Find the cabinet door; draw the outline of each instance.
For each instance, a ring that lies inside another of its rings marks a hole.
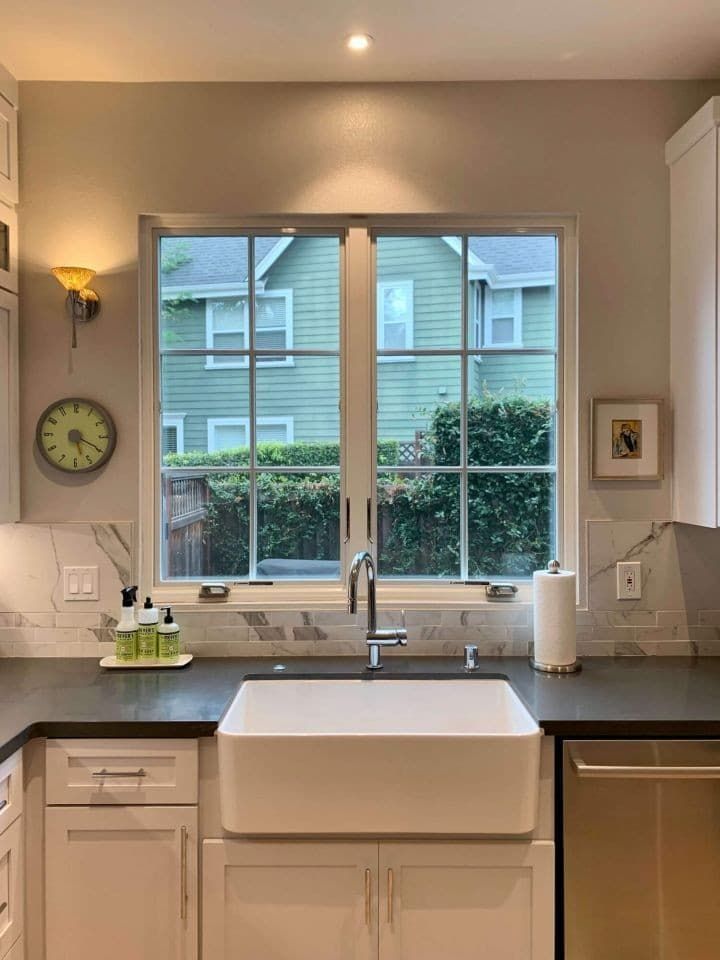
[[[0,198],[10,203],[17,203],[18,198],[17,110],[0,92]]]
[[[61,808],[46,808],[46,960],[186,960],[194,960],[197,952],[197,809],[193,807]]]
[[[16,296],[0,289],[0,522],[12,522],[19,519],[19,485],[18,390],[18,309]]]
[[[17,818],[0,836],[0,958],[4,957],[23,932],[24,919],[22,818]]]
[[[380,844],[380,960],[551,960],[554,955],[553,913],[554,909],[554,858],[552,842],[513,843],[488,842],[484,843]]]
[[[363,844],[206,840],[203,844],[203,923],[202,950],[203,960],[375,960],[377,952],[377,844]]]

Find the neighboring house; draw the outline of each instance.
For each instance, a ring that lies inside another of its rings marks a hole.
[[[514,236],[469,238],[469,347],[498,347],[508,354],[469,358],[468,384],[472,393],[520,391],[529,396],[554,397],[554,357],[512,354],[521,347],[555,347],[555,238]],[[191,349],[243,349],[248,347],[247,242],[243,237],[164,237],[161,276],[162,313],[161,338],[164,347]],[[459,348],[462,277],[461,242],[452,237],[380,238],[377,243],[377,333],[379,350]],[[283,237],[256,240],[256,349],[336,350],[339,346],[339,247],[336,237]],[[163,360],[163,451],[213,450],[246,445],[249,441],[247,357],[167,355]],[[339,359],[288,355],[257,360],[257,439],[287,441],[333,440],[338,437]],[[434,408],[460,397],[460,358],[441,356],[380,356],[378,367],[379,438],[410,442],[425,429]]]

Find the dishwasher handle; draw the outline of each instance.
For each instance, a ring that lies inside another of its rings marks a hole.
[[[579,778],[610,779],[674,780],[695,780],[720,779],[720,766],[686,765],[650,765],[614,764],[610,765],[588,763],[581,758],[573,755],[571,761],[574,772]]]

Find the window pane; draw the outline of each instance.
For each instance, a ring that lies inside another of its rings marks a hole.
[[[337,466],[340,462],[340,427],[339,404],[340,374],[338,357],[294,356],[287,365],[271,365],[268,358],[259,357],[257,361],[256,383],[257,437],[257,463],[268,466]],[[273,424],[275,436],[268,436],[266,431]]]
[[[249,374],[247,368],[229,369],[207,368],[205,356],[175,356],[171,354],[163,356],[161,366],[160,396],[163,417],[182,415],[184,452],[179,454],[167,453],[162,460],[167,466],[240,465],[249,463],[247,424],[249,423]]]
[[[517,577],[530,577],[535,570],[544,569],[555,553],[555,475],[545,473],[509,473],[505,474],[470,474],[468,481],[468,535],[469,553],[468,573],[473,579],[488,576]]]
[[[472,236],[468,238],[468,313],[469,331],[468,342],[471,347],[492,346],[492,341],[509,343],[516,342],[526,348],[555,348],[556,338],[557,241],[555,237],[524,235]],[[517,336],[507,335],[509,325],[504,321],[515,316],[516,308],[520,313]],[[478,341],[478,333],[485,328],[484,344]],[[504,319],[501,327],[492,322],[493,317]],[[517,290],[521,291],[518,304],[515,299]]]
[[[495,317],[492,321],[492,345],[507,343],[512,343],[514,335],[514,322],[512,317],[507,318]]]
[[[338,579],[340,575],[339,511],[340,499],[340,478],[338,474],[273,474],[259,474],[257,485],[258,509],[258,553],[257,574],[260,579],[315,578]]]
[[[378,359],[377,371],[378,403],[377,424],[379,465],[456,465],[460,464],[459,423],[460,381],[461,361],[459,357],[446,356],[416,355]],[[458,428],[448,430],[448,421]]]
[[[461,343],[462,281],[462,246],[460,238],[435,236],[407,237],[379,236],[376,243],[377,283],[377,311],[378,345],[390,349],[404,348],[423,349],[459,347]],[[400,322],[408,328],[405,340],[398,345],[399,334],[395,331],[382,333],[384,324]],[[394,337],[395,343],[388,342],[388,336]]]
[[[212,577],[227,579],[248,577],[249,567],[249,478],[246,474],[236,472],[225,474],[164,474],[162,483],[163,497],[164,565],[163,576],[169,579],[207,578]]]
[[[340,341],[340,241],[338,237],[282,236],[255,237],[256,301],[256,344],[259,349],[338,349]],[[277,332],[271,340],[267,339],[268,329]]]
[[[378,572],[385,577],[457,577],[460,573],[460,478],[458,474],[383,473],[378,476],[377,492]]]
[[[468,464],[476,466],[546,465],[555,462],[555,356],[518,355],[510,353],[505,355],[468,358]]]
[[[160,304],[160,342],[163,348],[208,348],[206,321],[209,302],[224,300],[238,304],[247,293],[248,237],[208,237],[188,236],[184,237],[162,237],[160,243],[159,296]]]

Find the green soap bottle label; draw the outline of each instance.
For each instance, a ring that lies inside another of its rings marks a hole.
[[[180,650],[180,631],[169,633],[158,633],[158,637],[159,659],[175,659],[179,656]]]
[[[158,655],[157,644],[157,624],[140,624],[138,627],[137,653],[138,659],[143,660],[156,659]]]
[[[137,659],[137,631],[123,632],[116,632],[116,659],[120,662],[129,662]]]

